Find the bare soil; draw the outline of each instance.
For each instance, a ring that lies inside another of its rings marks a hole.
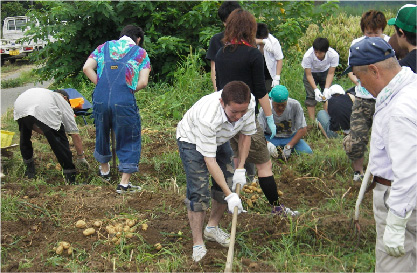
[[[177,242],[183,242],[185,261],[179,271],[194,271],[217,272],[224,270],[228,250],[213,242],[206,242],[209,254],[199,263],[194,263],[191,258],[192,241],[183,194],[170,187],[159,187],[158,193],[148,190],[143,176],[154,177],[153,186],[158,188],[160,173],[155,171],[150,164],[140,163],[141,174],[135,176],[133,183],[143,185],[143,191],[129,194],[120,195],[115,192],[115,184],[97,185],[86,184],[74,185],[63,185],[61,173],[52,162],[56,160],[51,151],[41,153],[37,150],[35,155],[37,169],[47,181],[47,185],[32,185],[30,180],[12,181],[7,177],[2,181],[2,193],[19,197],[19,214],[16,221],[1,221],[1,240],[3,256],[1,271],[6,272],[24,271],[31,272],[66,272],[70,269],[44,262],[50,257],[56,256],[53,248],[60,241],[69,241],[74,248],[73,257],[84,257],[81,253],[86,252],[88,257],[86,264],[90,270],[100,272],[113,272],[113,262],[115,245],[111,240],[112,235],[105,230],[106,225],[124,222],[127,215],[135,215],[137,235],[125,240],[132,245],[145,244],[150,254],[168,249]],[[296,220],[302,222],[304,218],[311,215],[334,194],[332,186],[336,181],[305,177],[298,177],[288,168],[282,164],[281,179],[276,180],[282,193],[281,202],[292,208],[307,206],[312,209]],[[279,240],[282,235],[289,232],[289,219],[264,213],[258,213],[248,208],[248,213],[238,215],[237,236],[250,236],[250,240],[260,246],[274,240]],[[313,237],[331,240],[333,236],[349,233],[349,219],[347,215],[333,215],[329,217],[322,215],[314,215],[322,218],[311,231]],[[145,131],[150,137],[152,141],[143,147],[142,157],[176,150],[175,142],[166,140],[166,134]],[[234,271],[249,272],[264,272],[283,271],[285,268],[275,268],[268,264],[268,255],[254,262],[243,257]],[[116,270],[121,272],[140,271],[157,271],[132,259],[129,263],[117,264]],[[88,227],[92,226],[94,221],[99,220],[103,223],[92,236],[84,236],[81,229],[75,227],[76,220],[84,219]],[[92,171],[81,173],[81,181],[88,182],[95,174],[96,168]],[[346,198],[355,199],[360,186],[354,184],[352,189],[346,194]],[[232,215],[226,214],[220,225],[229,231]],[[30,261],[31,267],[19,268],[19,264],[23,261]],[[93,151],[94,143],[87,142],[84,149]],[[91,163],[96,162],[89,151],[87,160]],[[140,223],[148,223],[148,230],[142,230]],[[235,244],[235,253],[242,251],[241,245]],[[157,243],[162,244],[162,250],[158,250],[153,247]],[[368,222],[363,228],[372,228],[373,222]],[[46,141],[40,136],[33,136],[39,141]],[[94,134],[92,127],[88,134]]]

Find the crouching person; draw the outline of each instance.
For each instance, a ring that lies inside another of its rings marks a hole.
[[[246,182],[245,176],[240,176],[238,171],[234,176],[232,163],[233,153],[230,146],[229,140],[239,132],[241,132],[239,143],[239,163],[236,169],[243,169],[249,152],[251,136],[256,132],[255,115],[255,100],[246,84],[240,81],[231,81],[221,91],[205,96],[195,103],[186,113],[178,125],[176,136],[180,155],[186,175],[187,189],[185,202],[188,210],[188,216],[193,238],[193,252],[192,257],[195,262],[199,261],[206,255],[207,251],[203,239],[203,228],[206,211],[209,207],[211,198],[211,210],[209,220],[204,231],[204,239],[214,241],[225,247],[229,247],[230,235],[222,230],[218,226],[223,214],[227,208],[231,213],[237,205],[240,213],[243,209],[241,201],[237,194],[232,192],[230,188],[235,189],[238,182],[243,186]],[[210,174],[214,182],[209,190],[209,178]]]
[[[271,138],[271,132],[266,124],[267,124],[266,117],[262,109],[261,110],[258,116],[259,123],[264,131],[267,142],[268,148],[272,157],[278,157],[276,146],[283,148],[283,153],[282,155],[284,159],[288,159],[294,149],[298,153],[313,153],[310,147],[302,138],[307,134],[307,127],[303,110],[300,103],[296,100],[289,97],[289,93],[286,87],[281,85],[278,85],[273,88],[269,94],[271,100],[270,100],[274,122],[277,128],[275,136]]]
[[[75,184],[76,176],[76,169],[72,159],[72,153],[69,146],[69,142],[66,133],[71,135],[77,154],[77,163],[89,167],[88,163],[85,159],[83,149],[82,142],[72,109],[69,102],[69,97],[66,91],[62,90],[50,90],[42,88],[31,88],[20,95],[16,100],[14,104],[14,119],[19,123],[20,139],[20,148],[22,157],[26,167],[25,175],[29,178],[34,178],[36,174],[33,155],[33,148],[31,138],[33,130],[45,136],[63,170],[65,181],[70,184]]]

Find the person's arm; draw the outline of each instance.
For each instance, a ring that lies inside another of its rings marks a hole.
[[[84,158],[84,152],[82,142],[81,136],[78,134],[70,134],[71,137],[74,144],[75,149],[77,153],[77,158]]]
[[[349,93],[348,94],[349,96],[353,103],[355,100],[355,96]]]
[[[248,156],[251,142],[251,136],[249,135],[240,134],[238,142],[239,157],[238,160],[238,166],[236,166],[236,169],[243,169],[244,167],[245,162]]]
[[[264,97],[258,100],[260,105],[262,108],[264,112],[265,116],[270,116],[272,115],[272,111],[271,106],[269,99],[269,95],[267,93]]]
[[[349,72],[348,75],[349,79],[357,86],[359,85],[359,83],[356,77],[353,73],[354,72]]]
[[[323,109],[328,113],[328,100],[326,100],[323,105]]]
[[[206,164],[208,170],[210,174],[222,190],[225,196],[229,196],[232,193],[227,184],[223,173],[220,167],[216,161],[216,157],[204,157],[204,160]]]
[[[276,69],[276,75],[280,76],[282,70],[283,64],[283,59],[279,59],[281,60],[277,60]]]
[[[300,139],[301,139],[306,135],[307,131],[307,127],[303,127],[298,130],[291,140],[287,145],[288,145],[292,148],[298,143]]]
[[[317,89],[317,85],[315,83],[311,70],[311,68],[305,68],[305,70],[306,78],[309,83],[313,89]]]
[[[92,82],[95,84],[97,84],[98,78],[96,71],[95,71],[97,67],[97,61],[92,58],[88,58],[83,67],[83,71],[84,73],[90,80]]]
[[[216,82],[216,78],[215,61],[213,60],[210,61],[211,69],[211,75],[210,75],[214,90],[215,93],[217,90]]]
[[[136,92],[146,87],[147,86],[150,72],[150,70],[149,68],[145,68],[145,69],[140,70],[139,74],[139,78],[138,83],[136,88]]]
[[[335,71],[336,67],[330,67],[328,71],[328,73],[326,79],[325,88],[329,88],[331,85],[334,78]]]

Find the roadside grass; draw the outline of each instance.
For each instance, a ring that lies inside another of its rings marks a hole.
[[[1,83],[1,89],[18,87],[22,86],[27,83],[33,82],[38,80],[40,78],[32,71],[25,71],[21,73],[21,74],[18,78],[2,80]]]
[[[374,243],[375,233],[372,226],[363,230],[361,241],[351,240],[349,226],[335,222],[336,218],[349,219],[353,214],[354,198],[347,199],[348,194],[353,194],[351,178],[352,170],[342,146],[342,139],[326,140],[318,129],[313,126],[313,122],[307,119],[309,130],[305,140],[312,148],[314,153],[310,155],[295,155],[287,162],[273,160],[273,168],[275,179],[282,179],[289,172],[297,179],[311,180],[316,188],[326,197],[322,205],[312,207],[305,203],[296,209],[301,213],[300,218],[288,220],[289,231],[282,234],[281,240],[271,240],[266,244],[260,245],[250,236],[253,231],[237,233],[236,244],[241,251],[235,252],[234,265],[235,270],[241,269],[240,259],[260,260],[273,266],[277,271],[294,272],[319,271],[358,272],[374,271]],[[162,83],[153,84],[136,94],[142,118],[142,129],[147,131],[142,136],[142,146],[154,144],[154,135],[158,136],[161,147],[170,147],[166,152],[155,151],[142,155],[141,163],[150,164],[158,176],[139,174],[142,185],[147,191],[158,193],[173,191],[185,196],[185,175],[175,142],[175,126],[188,108],[203,95],[211,93],[212,89],[209,74],[202,72],[200,59],[192,53],[179,65],[173,85]],[[128,271],[184,271],[183,265],[189,252],[181,241],[163,243],[163,248],[159,253],[152,252],[152,246],[144,242],[140,234],[134,234],[140,243],[131,244],[123,236],[120,245],[115,245],[110,252],[97,253],[102,257],[113,262],[116,269],[124,269]],[[21,217],[30,219],[35,218],[49,218],[59,227],[63,222],[60,208],[65,205],[65,193],[59,190],[59,186],[52,188],[48,194],[62,201],[54,203],[45,203],[42,207],[26,203],[21,194],[13,195],[3,192],[1,196],[1,219],[13,221]],[[63,267],[73,272],[95,271],[89,262],[100,245],[110,243],[104,239],[96,242],[88,250],[74,244],[75,252],[69,257],[60,256],[51,251],[43,259],[46,266]],[[304,105],[305,93],[302,81],[303,70],[300,64],[302,56],[299,52],[292,52],[293,58],[285,58],[281,84],[287,85],[291,97],[297,99]],[[107,212],[108,219],[116,219],[120,214],[125,218],[136,218],[140,212],[129,207],[126,199],[122,198],[120,202]],[[22,178],[24,174],[24,168],[19,151],[15,155],[8,167],[8,175],[23,187],[28,187]],[[47,143],[35,135],[32,139],[36,150],[53,164],[56,160]],[[10,110],[2,118],[2,129],[16,132],[14,144],[18,138],[18,125],[13,119],[13,114]],[[150,221],[158,219],[160,214],[186,214],[185,210],[180,212],[164,203],[152,211]],[[81,120],[77,119],[84,144],[94,148],[94,135],[91,135],[91,125],[84,126]],[[261,198],[250,212],[269,217],[270,207],[262,193]],[[51,169],[50,173],[44,172],[29,185],[41,191],[46,184],[46,177],[52,173],[56,176],[59,170]],[[91,100],[92,85],[81,83],[83,95]],[[364,218],[372,219],[372,209],[369,204],[362,208]],[[7,255],[15,245],[2,246],[2,261],[7,260]],[[19,265],[20,270],[31,268],[31,260],[24,260]],[[93,169],[97,169],[98,163],[95,162],[91,151],[86,151]],[[90,184],[100,186],[106,184],[100,179],[92,176]],[[345,88],[349,88],[349,82],[345,79],[335,79]],[[135,261],[141,268],[130,268],[131,261]],[[333,224],[338,224],[336,232],[330,230]],[[226,261],[218,259],[217,263],[222,267]],[[322,109],[322,105],[318,104],[316,111]],[[15,241],[23,239],[16,236]],[[295,195],[294,199],[301,198]]]

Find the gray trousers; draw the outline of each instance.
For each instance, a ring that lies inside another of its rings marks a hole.
[[[390,187],[377,183],[373,191],[373,208],[377,234],[375,251],[376,257],[376,261],[375,272],[417,272],[416,255],[416,243],[417,245],[416,236],[417,225],[416,210],[415,208],[406,226],[405,235],[405,243],[404,247],[405,251],[405,255],[398,257],[394,257],[387,254],[384,249],[383,238],[388,210],[388,206],[386,202],[388,198],[391,187]]]

